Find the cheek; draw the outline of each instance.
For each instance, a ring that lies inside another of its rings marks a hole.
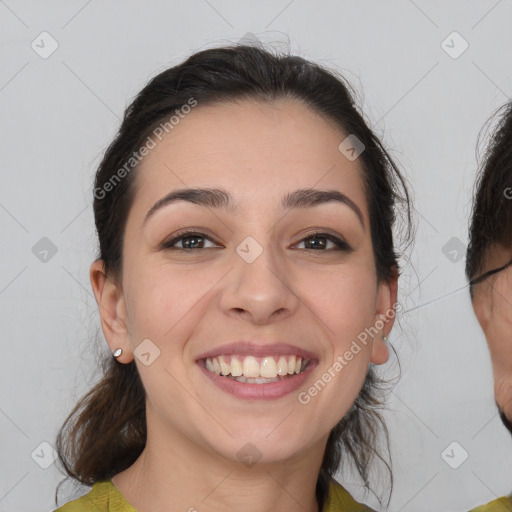
[[[155,410],[165,411],[170,403],[179,404],[183,402],[183,387],[189,378],[189,366],[184,364],[187,344],[201,320],[203,308],[208,299],[208,291],[212,289],[218,280],[208,272],[181,272],[164,265],[147,268],[138,274],[131,273],[129,310],[130,324],[130,342],[134,351],[136,364],[149,400]],[[150,364],[146,364],[143,357],[139,356],[144,339],[144,353],[149,353]]]
[[[486,338],[490,351],[493,369],[495,388],[495,397],[497,402],[508,418],[512,418],[512,312],[512,308],[508,307],[505,309],[494,310],[493,316],[486,329]]]
[[[309,301],[308,305],[315,314],[317,324],[326,349],[324,359],[317,372],[317,379],[309,389],[304,389],[303,402],[309,400],[322,410],[333,426],[347,412],[359,393],[366,377],[370,360],[374,322],[375,318],[376,283],[369,272],[357,271],[353,270],[350,274],[341,275],[317,276],[314,287],[307,288],[305,282],[303,288]]]
[[[141,272],[131,274],[129,285],[128,313],[130,328],[131,343],[134,348],[144,339],[150,338],[163,352],[174,353],[180,349],[179,341],[183,335],[183,329],[187,324],[190,317],[194,317],[195,312],[205,298],[205,294],[215,285],[216,280],[208,273],[181,272],[165,267],[146,268]]]
[[[491,354],[494,370],[500,374],[508,374],[512,376],[512,307],[508,306],[504,309],[502,306],[494,311],[491,320],[486,327],[485,332],[486,337]]]
[[[340,273],[323,273],[315,277],[314,285],[306,281],[302,285],[303,293],[309,302],[310,308],[323,320],[328,338],[332,340],[333,346],[336,352],[344,351],[346,346],[362,332],[371,327],[375,319],[376,307],[376,281],[368,271],[353,269]]]

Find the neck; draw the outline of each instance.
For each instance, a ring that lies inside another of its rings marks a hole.
[[[134,508],[141,511],[162,512],[178,511],[199,512],[216,512],[228,510],[243,510],[247,512],[266,512],[270,510],[286,510],[292,512],[320,512],[315,494],[317,480],[327,439],[323,439],[312,447],[286,461],[259,463],[249,466],[237,461],[230,460],[208,449],[202,448],[188,438],[174,431],[172,433],[157,428],[148,421],[148,433],[146,447],[133,465],[113,478],[114,484]]]

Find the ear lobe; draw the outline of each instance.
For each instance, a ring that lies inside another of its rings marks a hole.
[[[104,263],[102,260],[97,260],[92,263],[90,270],[90,278],[91,284],[98,306],[101,320],[102,330],[112,353],[118,348],[122,348],[122,355],[116,359],[120,362],[127,363],[134,359],[128,337],[128,332],[126,324],[126,311],[122,289],[108,278],[105,272]]]
[[[370,360],[373,364],[379,365],[383,364],[387,362],[389,358],[389,351],[388,347],[386,343],[383,338],[374,338],[372,348],[372,352]]]

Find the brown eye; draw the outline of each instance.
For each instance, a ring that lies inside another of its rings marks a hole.
[[[311,233],[298,243],[305,243],[306,246],[305,249],[321,250],[319,251],[323,252],[333,250],[338,250],[351,251],[352,249],[345,241],[333,235],[326,233],[317,232],[315,233]],[[328,248],[329,242],[335,246]]]
[[[205,241],[208,241],[214,244],[216,243],[203,233],[190,231],[182,233],[178,236],[166,242],[162,245],[162,249],[166,249],[191,250],[198,249],[209,248],[211,247],[205,247]],[[175,245],[181,243],[181,247]]]

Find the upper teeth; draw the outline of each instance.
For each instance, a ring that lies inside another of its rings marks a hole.
[[[266,378],[274,378],[279,375],[284,376],[289,374],[300,373],[306,366],[308,361],[300,357],[294,355],[288,356],[267,356],[259,358],[250,355],[246,356],[223,355],[211,358],[206,358],[206,368],[210,371],[223,376],[231,374],[233,377],[242,376],[253,378],[261,377]]]

